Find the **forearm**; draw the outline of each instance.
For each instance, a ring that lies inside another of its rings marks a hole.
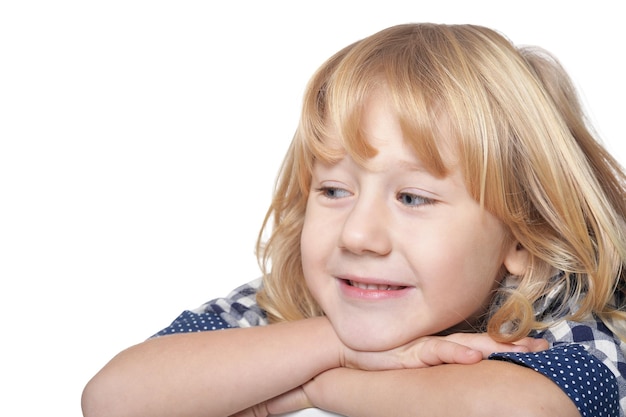
[[[495,361],[483,361],[474,365],[443,365],[427,368],[369,372],[342,368],[323,373],[305,387],[308,397],[317,407],[351,417],[378,417],[382,415],[445,417],[462,415],[468,417],[477,416],[529,416],[578,417],[579,413],[573,403],[561,389],[549,379],[527,368],[510,363]]]
[[[329,323],[323,317],[302,321],[261,327],[175,335],[152,339],[128,349],[118,355],[99,372],[88,384],[83,395],[83,405],[85,416],[116,416],[225,416],[278,395],[302,384],[321,372],[339,365],[336,337]]]

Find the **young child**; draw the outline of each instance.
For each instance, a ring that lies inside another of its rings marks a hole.
[[[306,89],[301,121],[285,159],[263,230],[272,228],[268,241],[257,244],[264,277],[241,287],[225,298],[213,300],[194,311],[187,311],[152,338],[117,355],[87,384],[83,396],[84,416],[268,416],[313,406],[347,416],[446,416],[450,415],[623,416],[626,405],[626,311],[624,265],[626,258],[626,177],[621,167],[592,136],[569,78],[555,59],[540,49],[517,48],[491,29],[469,25],[410,24],[391,27],[344,48],[322,65]]]

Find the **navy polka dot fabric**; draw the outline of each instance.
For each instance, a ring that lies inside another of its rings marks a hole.
[[[215,330],[229,328],[231,327],[217,314],[213,313],[197,313],[187,310],[180,314],[169,327],[162,330],[153,336],[161,336],[178,333],[184,333]]]
[[[514,353],[510,352],[493,354],[488,358],[508,361],[531,368],[549,378],[559,386],[572,400],[576,405],[582,416],[597,417],[620,416],[619,395],[616,377],[604,364],[578,344],[570,344],[556,346],[548,350],[532,353]]]

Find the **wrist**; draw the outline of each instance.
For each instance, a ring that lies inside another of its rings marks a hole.
[[[312,326],[313,342],[313,349],[319,357],[322,367],[321,372],[343,366],[344,358],[343,345],[336,333],[329,319],[325,316],[318,316],[306,320]]]

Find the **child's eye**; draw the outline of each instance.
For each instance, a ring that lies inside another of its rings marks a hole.
[[[414,207],[424,205],[433,204],[434,200],[414,194],[408,193],[399,193],[397,197],[398,201],[407,206]]]
[[[321,187],[316,190],[324,196],[330,199],[337,199],[347,197],[351,195],[351,193],[347,190],[341,188],[335,187]]]

